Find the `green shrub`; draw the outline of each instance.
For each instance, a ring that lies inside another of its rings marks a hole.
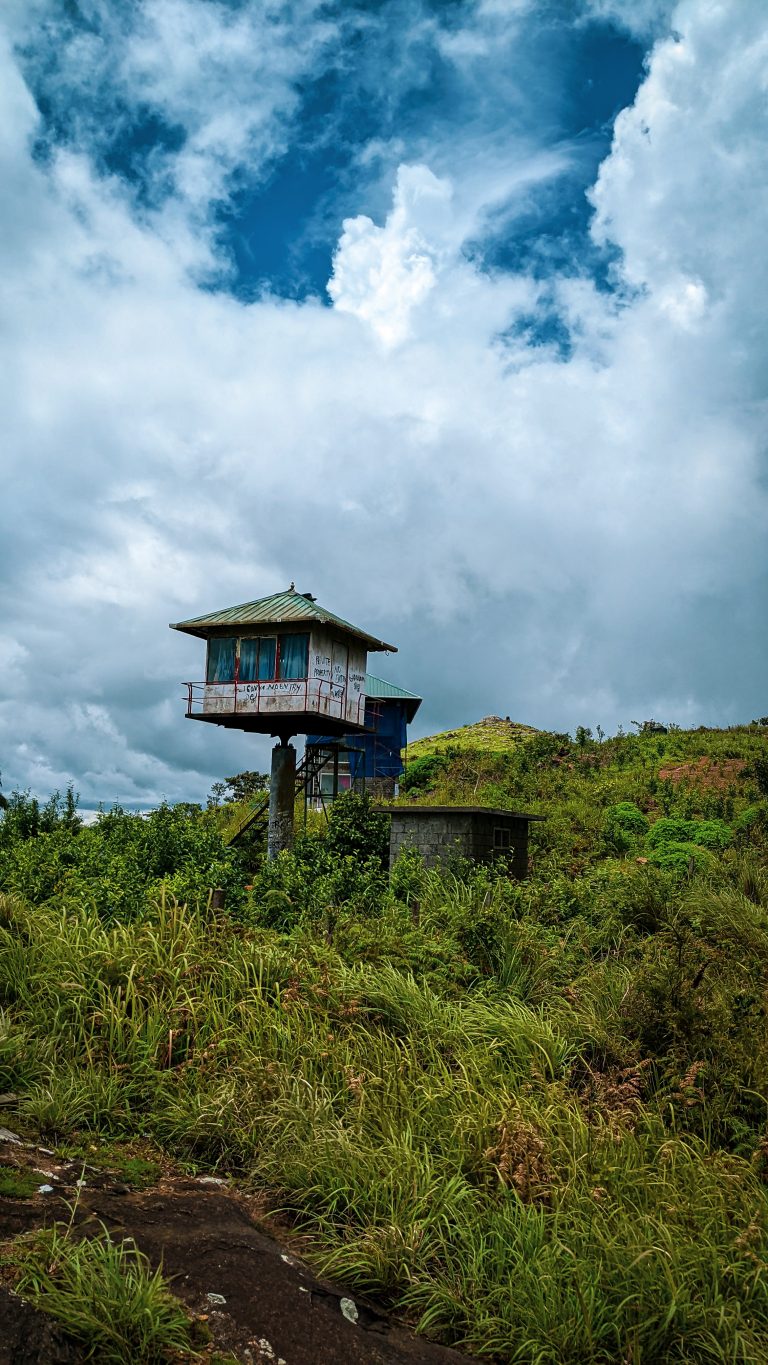
[[[114,1242],[105,1228],[95,1238],[77,1240],[68,1227],[55,1223],[51,1228],[37,1232],[29,1242],[16,1245],[14,1258],[17,1270],[16,1293],[61,1323],[67,1333],[83,1346],[87,1359],[95,1359],[105,1365],[172,1365],[183,1351],[188,1359],[192,1348],[191,1325],[180,1303],[172,1297],[159,1272],[152,1270],[147,1259],[130,1240]]]
[[[351,791],[339,795],[331,807],[326,841],[328,850],[332,856],[344,858],[349,857],[366,860],[373,859],[385,866],[388,860],[389,842],[389,820],[387,816],[375,812],[368,793],[359,794]]]
[[[61,907],[89,904],[105,919],[124,920],[141,914],[149,900],[161,894],[163,880],[170,892],[204,910],[210,889],[223,885],[229,908],[236,908],[242,900],[246,876],[238,851],[226,846],[216,826],[216,812],[164,805],[146,817],[127,813],[116,807],[102,814],[94,825],[82,829],[64,802],[60,816],[29,801],[12,804],[0,820],[0,886],[39,905],[53,899]]]
[[[748,807],[735,819],[733,827],[736,838],[742,843],[757,835],[763,835],[768,834],[768,801],[761,801]]]
[[[603,836],[608,846],[618,853],[626,853],[641,843],[649,828],[648,818],[633,802],[625,801],[610,806],[606,809],[602,828]]]
[[[690,843],[712,850],[721,850],[728,846],[732,839],[732,830],[721,820],[707,820],[660,818],[649,828],[646,842],[649,848],[656,849],[671,843]]]
[[[439,754],[435,754],[413,759],[408,762],[407,768],[400,781],[401,790],[405,792],[414,791],[429,791],[435,786],[438,776],[448,768],[450,762],[446,756]]]
[[[666,842],[661,842],[649,852],[649,862],[656,867],[679,874],[705,873],[713,868],[712,857],[709,851],[698,845],[688,842],[670,840]]]

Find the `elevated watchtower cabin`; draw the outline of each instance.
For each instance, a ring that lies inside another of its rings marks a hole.
[[[397,650],[318,605],[311,593],[298,593],[292,583],[288,591],[170,625],[207,642],[205,680],[187,683],[187,718],[275,737],[280,741],[272,756],[268,849],[271,857],[292,840],[296,753],[288,741],[294,734],[320,733],[331,737],[364,732],[365,721],[367,653]]]

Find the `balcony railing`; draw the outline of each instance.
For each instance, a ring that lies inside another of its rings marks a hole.
[[[363,726],[365,713],[365,693],[353,694],[346,685],[334,683],[331,679],[306,678],[247,682],[236,681],[220,682],[187,682],[187,716],[242,715],[306,713]]]

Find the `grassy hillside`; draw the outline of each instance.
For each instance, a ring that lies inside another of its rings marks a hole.
[[[749,813],[763,797],[755,763],[766,762],[768,729],[759,724],[723,729],[648,731],[599,740],[582,735],[579,744],[568,736],[539,732],[495,718],[439,735],[409,747],[401,803],[474,804],[545,814],[547,822],[531,827],[539,875],[556,867],[576,873],[612,854],[628,851],[605,841],[605,829],[611,807],[628,802],[637,806],[651,824],[661,818],[720,820],[731,826],[751,819]],[[490,745],[483,737],[490,732]]]
[[[116,812],[81,830],[71,810],[14,797],[0,825],[0,1091],[17,1096],[13,1124],[54,1144],[129,1140],[139,1134],[199,1168],[228,1171],[248,1188],[264,1189],[302,1230],[313,1261],[360,1293],[373,1294],[426,1332],[498,1363],[761,1362],[768,1358],[768,766],[766,727],[626,735],[600,742],[520,729],[503,741],[496,721],[493,748],[471,727],[432,739],[410,762],[407,801],[469,802],[540,811],[528,881],[511,883],[501,866],[428,872],[407,856],[387,875],[380,860],[387,828],[359,798],[338,802],[327,834],[308,837],[273,864],[256,864],[221,844],[214,813],[167,809],[144,821]],[[226,887],[227,913],[210,911],[207,890]]]

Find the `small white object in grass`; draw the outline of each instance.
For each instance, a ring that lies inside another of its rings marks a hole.
[[[21,1145],[23,1140],[16,1134],[10,1130],[4,1127],[0,1127],[0,1141]]]
[[[80,1189],[86,1187],[87,1182],[83,1179],[78,1179],[75,1183],[76,1188]]]
[[[207,1185],[220,1186],[226,1185],[228,1183],[226,1179],[220,1177],[210,1176],[200,1176],[196,1178],[196,1183]]]
[[[38,1187],[38,1193],[44,1194],[48,1194],[54,1192],[54,1187],[49,1184],[43,1184]]]
[[[357,1323],[359,1316],[357,1308],[353,1300],[345,1297],[340,1298],[340,1306],[341,1312],[345,1319],[352,1323]]]
[[[285,1253],[281,1253],[281,1259],[284,1263],[293,1268],[300,1268],[298,1262],[294,1258],[289,1255]]]
[[[209,1292],[206,1296],[208,1304],[222,1306],[226,1304],[226,1298],[218,1293]]]

